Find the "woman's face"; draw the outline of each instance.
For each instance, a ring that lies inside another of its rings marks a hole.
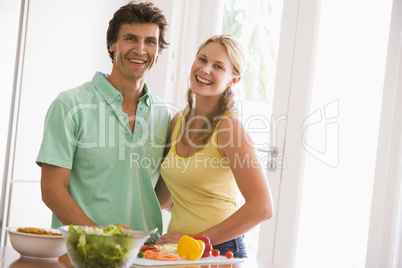
[[[233,76],[233,67],[231,63],[227,52],[224,46],[216,42],[211,42],[201,49],[192,66],[190,79],[192,92],[199,96],[219,96],[229,87],[235,84],[240,79]]]

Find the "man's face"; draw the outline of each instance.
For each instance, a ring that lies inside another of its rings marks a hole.
[[[113,69],[112,73],[116,73],[119,77],[134,80],[145,79],[148,72],[157,60],[158,56],[159,28],[157,24],[150,24],[135,23],[131,24],[125,24],[121,25],[116,42],[110,45],[109,50],[114,53],[113,65]]]

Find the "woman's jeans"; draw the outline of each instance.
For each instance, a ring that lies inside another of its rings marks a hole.
[[[247,254],[245,246],[245,243],[242,236],[240,236],[235,239],[213,246],[213,249],[217,249],[220,251],[220,255],[225,255],[227,251],[232,251],[234,257],[241,258],[247,258]]]

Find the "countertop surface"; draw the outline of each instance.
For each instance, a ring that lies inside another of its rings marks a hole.
[[[17,268],[64,268],[66,267],[73,268],[73,267],[67,255],[61,256],[58,261],[42,261],[32,260],[21,258],[21,255],[17,252],[11,247],[0,247],[0,267],[4,268],[8,267]],[[250,260],[245,260],[244,262],[238,263],[224,264],[226,263],[218,264],[211,264],[187,265],[189,264],[181,265],[175,265],[153,266],[146,266],[147,267],[170,268],[176,267],[199,268],[286,268],[286,267],[270,264],[252,261]],[[145,266],[141,266],[133,265],[132,268],[136,268],[145,267]]]

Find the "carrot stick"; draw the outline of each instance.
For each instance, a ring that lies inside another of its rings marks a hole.
[[[184,257],[179,257],[169,253],[165,252],[164,252],[160,254],[159,254],[156,259],[158,260],[165,261],[176,261],[184,259]]]
[[[147,259],[152,259],[156,260],[158,255],[162,254],[160,253],[162,252],[156,252],[149,250],[148,250],[143,253],[144,257],[149,258]]]

